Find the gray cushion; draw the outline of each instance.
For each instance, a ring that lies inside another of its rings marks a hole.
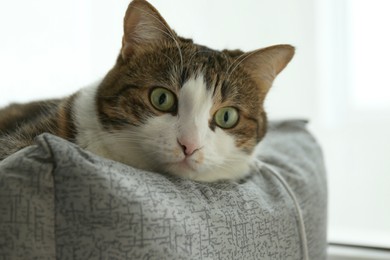
[[[269,166],[284,179],[280,180],[269,168],[254,168],[251,175],[240,183],[226,181],[214,183],[202,183],[140,170],[96,156],[60,138],[47,134],[38,137],[35,145],[26,148],[0,162],[0,259],[242,259],[302,259],[304,247],[302,239],[306,237],[310,259],[326,259],[326,185],[325,172],[320,147],[306,130],[304,121],[284,121],[270,123],[268,134],[258,148],[258,158]],[[299,221],[299,210],[303,216],[306,236],[302,237]],[[294,205],[294,197],[300,206],[298,210]]]

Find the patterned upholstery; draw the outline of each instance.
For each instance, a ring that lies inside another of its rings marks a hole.
[[[0,259],[303,259],[303,244],[296,207],[286,188],[268,168],[254,168],[252,175],[238,183],[226,181],[214,183],[202,183],[140,170],[96,156],[60,138],[44,133],[36,139],[36,145],[24,149],[0,162]],[[306,130],[304,121],[270,122],[269,133],[258,148],[257,157],[280,174],[293,192],[303,216],[310,259],[326,259],[326,177],[320,147]]]

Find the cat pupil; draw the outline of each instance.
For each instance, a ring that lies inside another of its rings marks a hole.
[[[227,122],[228,122],[229,118],[229,113],[227,110],[224,115],[224,121]]]
[[[163,93],[163,95],[162,93],[159,99],[159,104],[161,105],[165,103],[166,99],[166,94]]]

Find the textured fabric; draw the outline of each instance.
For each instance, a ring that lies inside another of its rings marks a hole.
[[[55,259],[55,212],[54,199],[55,195],[53,183],[53,160],[50,153],[45,152],[49,149],[44,142],[40,147],[31,147],[17,153],[0,163],[0,260],[19,259]]]
[[[302,259],[303,246],[297,211],[292,198],[283,184],[270,170],[254,168],[251,175],[239,183],[233,182],[201,183],[169,176],[138,170],[122,164],[101,158],[57,137],[45,134],[37,138],[37,144],[21,151],[0,162],[0,259],[241,259]],[[303,121],[272,122],[266,137],[258,148],[258,158],[279,173],[292,191],[298,202],[303,216],[310,259],[326,259],[326,181],[321,151],[318,145],[307,131]]]

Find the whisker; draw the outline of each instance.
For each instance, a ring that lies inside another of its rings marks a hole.
[[[231,64],[231,66],[229,66],[228,70],[227,70],[229,74],[228,75],[228,79],[231,77],[229,76],[233,74],[232,73],[236,70],[239,65],[250,57],[253,56],[253,55],[258,53],[258,51],[254,51],[252,52],[248,54],[249,53],[244,53],[239,56],[235,61],[235,63],[237,63],[229,73],[229,70],[230,68],[234,63]]]

